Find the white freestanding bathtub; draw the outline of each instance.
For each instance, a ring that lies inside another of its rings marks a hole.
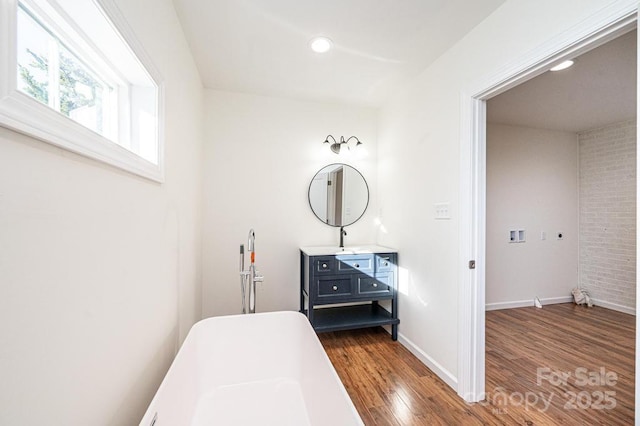
[[[306,317],[296,312],[275,312],[258,314],[217,317],[202,320],[193,326],[183,344],[140,423],[141,426],[261,425],[293,426],[312,425],[359,425],[363,424],[343,385]]]

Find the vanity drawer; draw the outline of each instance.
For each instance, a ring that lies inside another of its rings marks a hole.
[[[388,275],[381,275],[376,278],[366,275],[359,275],[356,279],[357,283],[356,287],[358,296],[376,297],[385,296],[393,296],[392,286]]]
[[[389,254],[381,254],[376,256],[376,272],[385,272],[392,271],[395,265],[393,255]]]
[[[327,298],[331,297],[336,298],[342,298],[351,296],[352,292],[351,279],[350,277],[340,277],[342,278],[322,279],[317,281],[318,298]]]
[[[337,260],[337,264],[338,272],[343,273],[347,272],[352,273],[358,271],[365,273],[374,273],[374,255],[361,255],[345,256],[336,256]]]
[[[331,256],[332,257],[315,257],[313,258],[315,273],[336,273],[336,266],[337,262],[335,257]]]

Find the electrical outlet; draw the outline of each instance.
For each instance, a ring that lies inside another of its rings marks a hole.
[[[435,219],[450,219],[449,203],[436,203],[435,205],[434,203],[435,215]]]

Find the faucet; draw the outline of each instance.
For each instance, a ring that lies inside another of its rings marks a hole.
[[[341,226],[340,229],[340,243],[339,247],[342,248],[344,248],[344,236],[348,235],[347,234],[347,232],[345,231],[343,226]]]
[[[241,285],[242,307],[242,313],[255,313],[256,297],[256,282],[263,282],[263,278],[256,269],[255,264],[255,233],[253,229],[250,229],[248,237],[248,250],[250,253],[250,265],[248,270],[244,270],[244,245],[240,245],[240,267]]]

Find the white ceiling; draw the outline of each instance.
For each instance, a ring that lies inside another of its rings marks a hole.
[[[489,100],[487,104],[487,122],[498,123],[554,130],[577,132],[600,127],[636,117],[636,80],[637,35],[635,30],[578,57],[572,67],[558,72],[547,72]]]
[[[173,0],[205,87],[217,89],[378,107],[393,89],[425,68],[501,5],[504,0],[230,0]],[[308,47],[309,40],[318,34],[331,38],[335,47],[329,54],[314,54]]]

